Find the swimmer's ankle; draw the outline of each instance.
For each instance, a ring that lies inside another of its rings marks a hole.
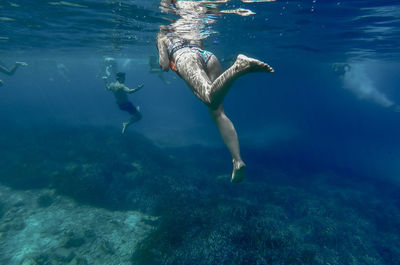
[[[130,123],[128,122],[123,122],[122,125],[122,133],[123,135],[126,131],[126,130]]]
[[[244,180],[245,176],[245,169],[246,165],[245,164],[241,159],[239,160],[232,159],[233,164],[233,168],[231,180],[232,183],[238,183]]]

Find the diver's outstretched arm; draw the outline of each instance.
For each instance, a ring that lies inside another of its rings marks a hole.
[[[105,89],[107,90],[111,90],[111,87],[107,76],[103,76],[102,79],[104,80],[105,84]]]
[[[143,84],[140,84],[137,88],[131,89],[124,85],[123,88],[123,90],[127,93],[132,94],[130,93],[134,93],[141,89],[143,86]]]

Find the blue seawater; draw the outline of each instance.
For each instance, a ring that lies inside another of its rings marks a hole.
[[[247,165],[245,182],[230,184],[231,158],[204,105],[195,97],[182,79],[172,71],[159,72],[156,39],[160,26],[169,24],[178,19],[160,7],[160,1],[138,0],[67,0],[22,1],[2,0],[0,4],[0,62],[9,68],[17,61],[27,62],[10,77],[0,72],[0,106],[0,264],[193,264],[197,265],[328,264],[400,264],[400,192],[400,19],[400,2],[390,0],[307,0],[246,3],[236,0],[221,4],[205,3],[212,11],[202,21],[206,27],[198,29],[189,24],[189,32],[198,30],[206,48],[218,57],[224,69],[229,67],[240,53],[268,62],[276,71],[272,74],[256,73],[243,76],[236,80],[224,101],[225,111],[234,124],[238,134],[243,159]],[[126,85],[132,88],[144,83],[141,90],[128,97],[139,108],[144,117],[121,135],[121,124],[130,116],[118,108],[111,93],[105,90],[103,78],[109,58],[114,62],[114,71],[126,72]],[[244,17],[219,11],[248,8],[254,15]]]

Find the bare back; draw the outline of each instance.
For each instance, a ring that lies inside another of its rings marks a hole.
[[[109,84],[108,89],[113,93],[117,103],[120,104],[127,102],[128,102],[128,98],[126,90],[128,88],[123,84],[118,82],[114,82],[114,83]]]

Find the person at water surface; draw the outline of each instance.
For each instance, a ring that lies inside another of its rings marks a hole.
[[[157,36],[157,46],[159,54],[159,64],[164,71],[173,70],[185,81],[197,98],[199,98],[208,108],[211,118],[215,123],[225,144],[230,152],[232,157],[233,167],[231,178],[231,182],[236,183],[240,182],[244,179],[246,166],[240,155],[240,150],[238,138],[234,125],[224,112],[223,103],[225,97],[236,79],[248,73],[259,72],[264,72],[271,73],[275,71],[267,64],[259,60],[248,57],[242,54],[238,55],[234,63],[225,71],[223,71],[219,61],[215,55],[203,48],[203,38],[196,36],[190,37],[194,30],[187,31],[188,26],[187,23],[203,23],[202,15],[209,13],[207,7],[198,1],[185,1],[169,0],[161,2],[162,10],[167,8],[168,4],[172,5],[172,9],[180,18],[169,26],[160,26],[160,30]],[[204,24],[189,28],[193,29],[198,29],[205,28]],[[241,15],[246,14],[243,12],[229,12]],[[213,1],[206,1],[208,3],[217,3]],[[227,1],[218,1],[222,3]]]
[[[0,72],[10,76],[14,75],[19,66],[27,66],[28,64],[24,62],[15,62],[15,64],[10,68],[6,67],[5,64],[3,64],[0,60]],[[4,82],[0,79],[0,87],[2,86]]]
[[[131,116],[128,122],[123,122],[122,127],[122,134],[124,134],[128,126],[129,126],[135,122],[139,121],[142,117],[142,115],[137,107],[134,106],[128,99],[128,95],[136,92],[144,86],[141,84],[136,88],[132,89],[128,88],[125,84],[125,73],[119,72],[116,75],[116,82],[110,83],[109,84],[108,77],[104,76],[102,77],[105,82],[106,90],[113,92],[116,102],[121,110],[127,111]]]

